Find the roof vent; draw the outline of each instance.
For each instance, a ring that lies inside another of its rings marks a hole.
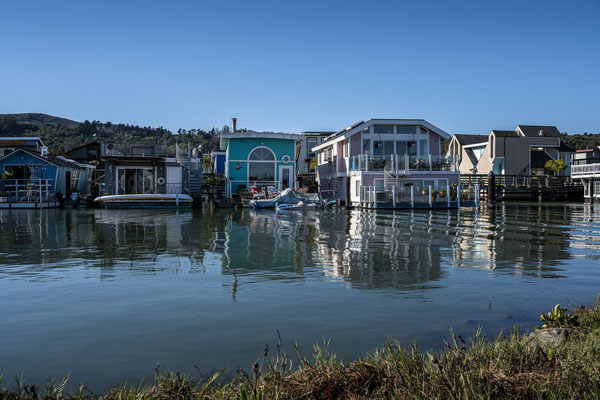
[[[44,146],[42,146],[41,149],[41,155],[43,156],[47,156],[48,154],[48,147]]]

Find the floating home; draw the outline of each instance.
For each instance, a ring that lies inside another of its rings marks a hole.
[[[89,194],[89,176],[94,167],[69,160],[61,156],[48,155],[44,147],[40,153],[24,148],[19,148],[0,158],[0,172],[4,178],[0,180],[0,208],[49,208],[58,206],[60,197],[73,198]]]
[[[273,186],[276,190],[281,191],[287,188],[293,188],[296,184],[296,142],[302,140],[303,136],[298,134],[273,132],[237,131],[234,128],[233,132],[221,134],[221,148],[226,154],[225,166],[226,186],[227,197],[235,196],[248,191],[252,186],[261,189]]]
[[[441,157],[441,139],[451,139],[449,134],[423,119],[372,119],[367,121],[361,121],[326,138],[323,142],[312,149],[318,156],[317,177],[320,191],[323,196],[351,206],[370,208],[438,208],[457,207],[460,203],[473,200],[474,193],[460,190],[460,175],[455,157]]]
[[[600,200],[600,147],[582,150],[578,150],[574,153],[571,164],[571,177],[574,179],[579,179],[582,183],[584,187],[584,200],[589,203]]]

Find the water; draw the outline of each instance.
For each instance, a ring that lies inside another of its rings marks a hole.
[[[101,390],[120,382],[152,381],[155,365],[199,376],[194,364],[205,375],[226,365],[231,377],[239,365],[250,371],[253,360],[261,359],[265,342],[274,350],[279,329],[288,352],[295,341],[308,354],[313,343],[331,339],[330,349],[346,360],[362,355],[392,338],[408,344],[416,339],[423,348],[439,347],[451,328],[466,336],[480,325],[493,336],[517,323],[529,330],[538,322],[536,315],[559,303],[590,303],[600,291],[600,208],[581,204],[567,205],[508,204],[478,213],[473,210],[425,212],[385,212],[333,210],[282,214],[248,211],[57,210],[0,212],[0,372],[7,383],[22,372],[27,382],[43,382],[71,370],[71,382],[85,381],[92,389]]]

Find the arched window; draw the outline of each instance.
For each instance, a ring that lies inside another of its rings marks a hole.
[[[275,182],[275,172],[276,160],[273,151],[265,147],[258,147],[251,151],[248,158],[248,180],[254,182]]]

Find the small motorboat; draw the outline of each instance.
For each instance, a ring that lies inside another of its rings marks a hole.
[[[188,208],[192,207],[193,201],[192,197],[186,194],[124,194],[122,195],[108,195],[95,198],[94,201],[102,205],[106,208]]]
[[[310,204],[308,204],[301,201],[296,204],[281,204],[277,206],[277,211],[286,211],[305,210],[314,210],[318,207],[316,206],[318,205],[309,203]]]

